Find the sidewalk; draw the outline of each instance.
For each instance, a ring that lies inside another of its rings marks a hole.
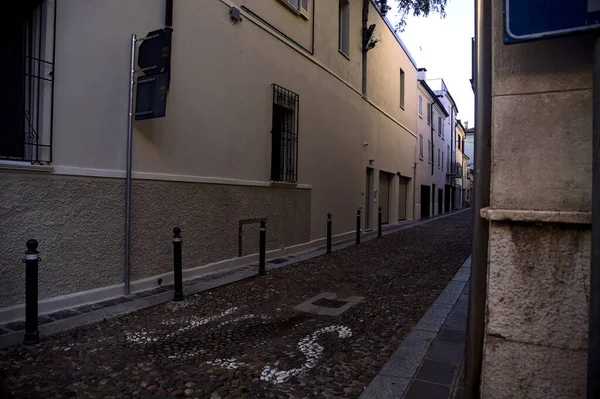
[[[469,257],[434,303],[404,340],[359,399],[394,398],[417,399],[425,398],[432,399],[463,399],[463,378],[464,350],[470,281],[469,280],[471,258]]]

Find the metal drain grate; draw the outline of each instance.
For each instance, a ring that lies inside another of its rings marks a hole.
[[[279,258],[268,261],[268,263],[270,263],[279,264],[284,263],[288,261],[288,259],[284,258]]]
[[[349,302],[325,298],[321,298],[314,302],[313,301],[313,305],[314,305],[327,308],[340,308],[348,303]]]

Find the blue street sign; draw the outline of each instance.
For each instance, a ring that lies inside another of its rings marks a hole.
[[[540,39],[555,36],[570,34],[600,28],[600,0],[504,0],[504,16],[505,20],[504,33],[504,42],[507,44]]]

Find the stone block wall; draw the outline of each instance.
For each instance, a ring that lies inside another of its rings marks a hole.
[[[593,36],[582,35],[511,45],[503,44],[503,0],[493,0],[492,118],[492,166],[490,207],[481,213],[490,220],[489,257],[482,398],[585,398],[586,381],[587,313],[589,302],[589,275],[591,240],[592,84]]]

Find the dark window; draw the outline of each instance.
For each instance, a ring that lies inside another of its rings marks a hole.
[[[405,73],[401,68],[400,70],[400,107],[404,108],[405,104]]]
[[[432,104],[427,103],[427,121],[428,125],[431,124],[432,116]]]
[[[53,16],[55,7],[42,0],[32,0],[15,3],[14,17],[8,20],[7,33],[3,37],[4,45],[0,55],[0,116],[3,125],[0,131],[0,158],[7,159],[29,161],[33,163],[51,162],[52,120],[52,103],[54,32]]]
[[[297,179],[298,147],[298,123],[299,95],[277,85],[273,84],[272,136],[271,167],[271,181],[278,181],[295,183]]]
[[[350,8],[348,0],[339,0],[339,45],[338,47],[341,52],[347,56],[351,55],[350,54],[349,50],[350,44],[349,45],[350,18]]]

